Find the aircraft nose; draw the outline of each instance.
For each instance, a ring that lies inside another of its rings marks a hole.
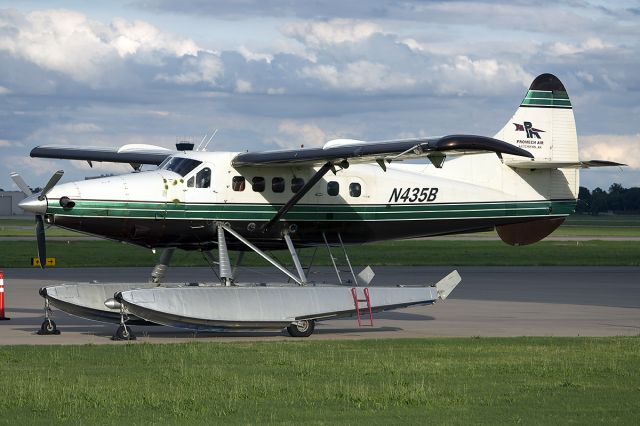
[[[45,214],[47,207],[47,202],[46,198],[39,200],[37,195],[32,195],[19,202],[18,206],[24,210],[36,214]]]

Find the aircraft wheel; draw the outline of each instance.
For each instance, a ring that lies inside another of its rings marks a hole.
[[[39,335],[58,335],[61,333],[60,332],[57,328],[56,324],[53,320],[47,319],[45,319],[41,326],[40,330],[36,333]]]
[[[295,323],[290,324],[287,328],[288,333],[293,337],[309,337],[313,332],[315,328],[315,320],[303,320]]]
[[[136,338],[129,327],[125,327],[121,324],[116,331],[115,335],[112,338],[112,340],[136,340]]]

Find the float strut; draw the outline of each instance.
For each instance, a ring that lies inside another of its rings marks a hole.
[[[218,225],[220,226],[229,233],[256,253],[266,260],[286,275],[299,285],[301,286],[305,285],[301,280],[269,256],[230,227],[225,225]]]
[[[165,249],[164,249],[160,257],[158,264],[156,264],[151,274],[151,282],[159,284],[164,277],[170,263],[170,261],[176,248],[170,247]]]
[[[307,279],[296,251],[290,236],[288,232],[284,232],[284,238],[291,255],[293,261],[299,276],[302,283],[307,284]]]
[[[233,273],[231,268],[231,264],[226,244],[226,241],[224,233],[224,228],[222,223],[218,223],[217,226],[218,242],[218,246],[219,274],[223,285],[227,286],[231,286],[233,283]]]

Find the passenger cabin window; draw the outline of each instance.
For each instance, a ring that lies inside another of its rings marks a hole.
[[[296,193],[300,191],[304,185],[304,180],[305,179],[293,177],[291,181],[291,192]]]
[[[233,191],[244,191],[245,187],[245,178],[241,176],[234,176],[232,180],[232,187]]]
[[[349,188],[349,195],[352,197],[359,197],[361,194],[361,184],[356,182],[352,182],[354,183],[350,183]]]
[[[199,188],[208,188],[210,187],[211,177],[211,169],[207,167],[206,167],[199,171],[198,171],[195,178],[196,182],[196,187]]]
[[[284,178],[280,177],[274,177],[272,180],[272,191],[275,193],[280,193],[284,192],[285,188],[285,182]]]
[[[252,178],[252,188],[254,192],[263,192],[265,189],[265,181],[264,177],[259,177],[257,176]]]
[[[197,160],[186,158],[178,157],[174,157],[164,163],[163,169],[165,170],[172,171],[179,174],[183,177],[189,173],[203,162]]]
[[[337,196],[339,192],[339,183],[336,181],[329,181],[327,184],[327,191],[328,195],[333,196]]]

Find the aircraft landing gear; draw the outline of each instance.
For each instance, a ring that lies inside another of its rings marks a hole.
[[[136,340],[136,336],[132,332],[131,328],[125,327],[127,326],[123,324],[118,327],[117,331],[116,332],[112,338],[112,340],[116,341],[129,340]]]
[[[58,335],[62,333],[57,329],[56,323],[52,320],[50,318],[52,311],[49,305],[49,301],[45,297],[45,303],[44,307],[45,317],[40,329],[37,333],[39,335]]]
[[[124,306],[121,305],[120,312],[120,325],[116,331],[116,332],[111,338],[111,340],[118,341],[127,340],[125,341],[136,340],[136,336],[132,332],[131,328],[127,327],[125,323],[128,319]]]
[[[49,319],[45,319],[41,326],[40,330],[36,333],[39,335],[58,335],[62,333],[57,329],[56,323],[53,320]]]
[[[315,328],[315,320],[302,320],[291,324],[286,328],[291,337],[309,337],[313,332]]]

